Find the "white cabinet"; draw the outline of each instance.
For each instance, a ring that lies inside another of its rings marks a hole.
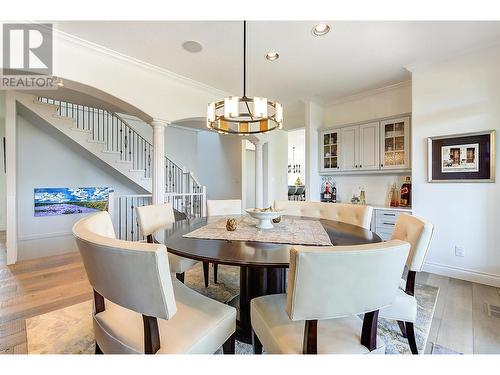
[[[373,123],[364,124],[359,126],[359,154],[358,169],[363,170],[375,170],[379,169],[379,125],[378,121]]]
[[[325,174],[339,172],[380,172],[384,170],[407,171],[410,167],[410,116],[402,116],[397,118],[372,121],[365,123],[324,130],[320,134],[319,157],[320,173]]]
[[[380,125],[381,129],[380,136],[381,136],[380,159],[380,169],[406,169],[410,167],[410,151],[409,147],[410,141],[410,120],[408,116],[394,119],[381,121]]]
[[[397,218],[401,213],[411,214],[411,210],[387,209],[381,209],[375,208],[373,217],[371,230],[380,236],[382,240],[386,241],[391,239],[393,233]]]
[[[379,122],[357,125],[341,128],[342,142],[341,167],[343,171],[349,171],[368,170],[379,169]]]
[[[320,168],[321,172],[336,171],[340,170],[340,159],[339,155],[340,149],[340,132],[337,130],[330,130],[324,131],[320,134]]]
[[[357,170],[358,166],[358,161],[359,157],[358,153],[359,145],[359,126],[349,126],[341,129],[342,146],[341,159],[341,167],[343,171],[352,171]]]

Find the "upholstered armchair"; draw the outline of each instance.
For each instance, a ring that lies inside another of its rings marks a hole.
[[[356,246],[318,247],[294,246],[291,251],[288,289],[286,294],[268,295],[251,300],[251,321],[253,332],[254,353],[261,354],[263,346],[267,353],[277,354],[325,354],[329,353],[348,354],[384,353],[385,349],[383,341],[377,337],[377,322],[379,309],[392,304],[399,286],[401,271],[409,252],[410,245],[404,241],[395,240],[389,242]],[[359,318],[358,314],[364,314],[364,319]]]
[[[137,219],[140,231],[147,239],[147,243],[154,243],[153,234],[157,231],[172,225],[175,221],[174,211],[171,204],[167,203],[165,204],[161,204],[136,207]],[[198,263],[198,261],[183,257],[168,252],[168,256],[171,272],[175,273],[178,280],[184,284],[185,272],[196,264]]]
[[[372,206],[337,203],[332,203],[305,201],[275,201],[273,206],[277,209],[286,209],[286,215],[311,217],[337,221],[362,227],[366,229],[370,229],[373,211]]]
[[[417,302],[415,296],[415,287],[416,273],[421,271],[431,242],[434,231],[434,225],[418,217],[406,214],[400,214],[397,219],[392,238],[409,242],[411,246],[406,265],[408,272],[406,281],[402,279],[395,299],[391,306],[385,308],[380,311],[380,316],[387,319],[392,319],[397,321],[403,336],[407,338],[412,354],[418,354],[418,350],[415,337],[414,325],[417,317]]]
[[[242,201],[237,199],[233,199],[231,200],[207,200],[207,216],[220,216],[225,215],[229,216],[236,215],[241,215],[242,211]],[[205,282],[205,287],[208,287],[209,273],[209,262],[203,262],[203,266]],[[214,272],[214,283],[217,283],[218,275],[218,264],[213,262]]]
[[[206,297],[188,288],[170,274],[168,255],[164,245],[116,240],[110,216],[107,212],[101,212],[81,219],[74,225],[73,230],[90,283],[94,290],[93,327],[96,340],[96,353],[116,354],[121,353],[145,354],[166,353],[213,353],[223,346],[225,353],[234,353],[234,336],[236,320],[236,309]]]

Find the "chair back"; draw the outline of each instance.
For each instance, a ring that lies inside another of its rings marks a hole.
[[[237,199],[232,200],[207,200],[207,216],[233,215],[241,215],[242,211],[242,201]]]
[[[316,320],[337,318],[375,311],[392,303],[396,295],[400,280],[401,272],[408,255],[410,245],[402,241],[395,240],[381,243],[353,246],[336,246],[328,247],[302,246],[295,246],[291,249],[289,277],[286,310],[291,320]]]
[[[410,271],[421,272],[432,238],[435,228],[433,224],[415,216],[404,214],[400,214],[397,219],[392,236],[392,239],[396,239],[409,242],[411,246],[406,265]]]
[[[91,285],[100,295],[118,305],[144,315],[165,319],[171,318],[177,311],[170,273],[167,252],[164,245],[118,240],[110,236],[106,236],[107,230],[99,232],[98,228],[112,226],[111,219],[108,212],[102,212],[80,219],[73,227],[73,232]]]
[[[141,233],[145,236],[151,235],[159,229],[167,226],[175,222],[175,218],[173,208],[169,202],[165,204],[160,204],[144,206],[140,206],[136,207],[137,219]]]
[[[371,224],[373,209],[371,206],[336,203],[316,202],[308,201],[275,201],[274,205],[276,209],[286,209],[286,215],[304,216],[339,221],[345,223],[354,225],[369,229]]]

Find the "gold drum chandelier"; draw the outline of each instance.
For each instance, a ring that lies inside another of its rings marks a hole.
[[[246,21],[244,21],[243,40],[243,97],[231,96],[219,101],[208,104],[207,113],[207,128],[223,134],[237,134],[242,136],[251,134],[262,133],[266,133],[272,130],[281,129],[283,124],[283,107],[280,103],[271,101],[264,97],[246,97]]]

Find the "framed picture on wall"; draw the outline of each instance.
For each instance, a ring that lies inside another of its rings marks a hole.
[[[108,210],[109,204],[109,195],[110,189],[107,187],[86,187],[82,188],[34,188],[34,217],[47,216],[65,215],[72,214],[82,214]]]
[[[495,130],[480,132],[452,135],[433,137],[428,138],[428,182],[495,182],[494,170],[495,158]]]

